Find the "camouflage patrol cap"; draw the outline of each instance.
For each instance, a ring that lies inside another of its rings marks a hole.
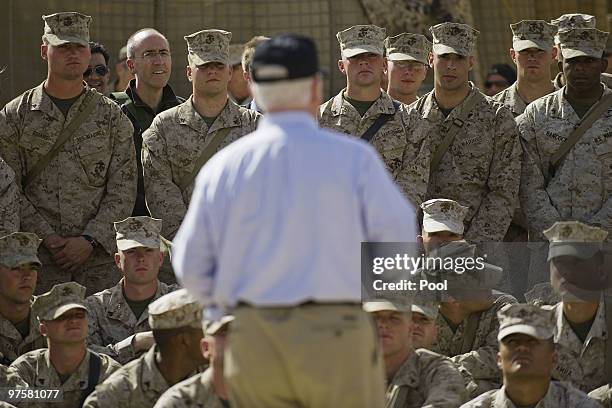
[[[35,300],[32,306],[32,311],[37,317],[39,321],[48,321],[55,320],[68,311],[74,309],[82,309],[87,311],[85,304],[85,298],[86,288],[75,282],[68,282],[53,286],[50,291],[39,296]]]
[[[223,315],[219,320],[213,321],[205,321],[203,327],[205,334],[208,335],[213,336],[219,333],[222,329],[226,327],[236,319],[233,315]]]
[[[433,52],[439,55],[444,54],[452,53],[464,56],[471,56],[474,52],[476,42],[479,31],[468,25],[464,24],[449,22],[444,22],[429,28],[433,38]]]
[[[230,44],[229,47],[229,65],[235,66],[236,65],[241,64],[243,51],[244,51],[244,44]]]
[[[419,205],[423,211],[423,231],[430,233],[445,231],[449,231],[462,236],[464,232],[464,221],[469,208],[461,205],[457,202],[449,199],[431,199]]]
[[[540,340],[545,340],[550,339],[553,335],[554,325],[552,311],[543,309],[535,305],[521,304],[507,304],[498,311],[497,315],[499,322],[499,330],[497,338],[499,342],[509,335],[518,333],[525,334]]]
[[[369,313],[384,311],[409,312],[411,311],[411,303],[407,302],[392,301],[383,299],[378,299],[370,301],[364,302],[363,306],[363,310]]]
[[[510,25],[513,35],[513,49],[516,51],[521,51],[530,48],[535,48],[547,51],[551,50],[554,46],[554,42],[553,38],[557,31],[557,27],[542,20],[524,20]]]
[[[153,218],[146,216],[136,216],[127,218],[119,222],[115,222],[114,226],[116,234],[117,249],[124,251],[132,248],[139,247],[154,248],[159,249],[161,241],[160,236],[162,225],[162,220]]]
[[[411,309],[412,313],[413,312],[419,313],[431,319],[436,319],[438,313],[438,309],[439,303],[432,301],[421,301],[419,300],[412,304]]]
[[[76,43],[85,46],[89,46],[89,27],[92,17],[76,12],[61,12],[41,17],[45,21],[43,39],[53,46],[59,46],[66,43]]]
[[[231,32],[216,29],[202,30],[184,37],[188,45],[188,60],[196,65],[203,65],[210,62],[219,62],[225,64],[229,64],[229,44],[232,36]]]
[[[562,222],[557,222],[551,227],[543,232],[546,237],[550,242],[549,247],[548,261],[559,256],[574,256],[583,259],[589,259],[602,250],[604,241],[609,233],[606,230],[576,221],[564,221]]]
[[[375,25],[356,25],[342,31],[338,32],[336,36],[340,45],[342,58],[350,58],[363,53],[372,53],[380,55],[384,55],[384,42],[386,35],[386,30]]]
[[[384,42],[386,51],[387,58],[392,61],[417,61],[426,65],[428,64],[428,57],[431,50],[432,44],[428,41],[426,37],[420,34],[407,33],[403,33],[392,37],[387,37]]]
[[[559,45],[559,38],[558,33],[568,30],[576,28],[596,28],[596,18],[591,15],[579,13],[573,13],[569,14],[564,14],[556,19],[551,20],[551,24],[556,25],[558,32],[554,38],[555,45]]]
[[[608,36],[609,33],[593,28],[576,28],[564,31],[558,33],[561,50],[561,53],[564,59],[569,59],[577,57],[586,56],[601,59],[605,49]]]
[[[165,295],[151,303],[148,308],[149,318],[149,324],[152,330],[173,329],[185,327],[202,328],[202,306],[198,303],[196,299],[189,294],[186,289],[181,289]]]
[[[35,233],[16,232],[0,238],[0,264],[10,269],[13,269],[25,264],[31,263],[35,263],[42,267],[42,264],[37,255],[39,245],[41,241]]]

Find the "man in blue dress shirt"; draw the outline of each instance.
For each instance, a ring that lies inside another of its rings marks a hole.
[[[173,245],[173,263],[178,279],[205,307],[206,318],[215,320],[230,309],[236,317],[225,357],[226,376],[232,407],[362,407],[375,408],[384,406],[384,371],[372,321],[361,308],[360,247],[362,241],[413,241],[418,233],[415,212],[394,183],[374,149],[366,143],[317,127],[316,116],[323,95],[315,44],[309,38],[285,34],[262,43],[256,49],[251,68],[253,96],[266,114],[255,132],[242,138],[215,155],[200,171],[189,209]]]

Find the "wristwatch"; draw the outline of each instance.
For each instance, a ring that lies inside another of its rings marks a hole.
[[[94,238],[89,235],[81,235],[81,237],[82,237],[89,242],[93,249],[95,249],[96,248],[98,244],[96,240]]]

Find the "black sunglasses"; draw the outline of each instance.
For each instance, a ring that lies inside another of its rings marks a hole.
[[[89,77],[92,73],[92,71],[95,71],[97,75],[102,76],[104,76],[108,74],[109,70],[106,66],[102,65],[97,65],[94,67],[88,67],[84,73],[83,76],[85,77]]]

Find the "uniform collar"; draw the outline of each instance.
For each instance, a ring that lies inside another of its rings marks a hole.
[[[64,117],[61,111],[55,105],[49,96],[44,90],[44,80],[41,84],[33,89],[31,96],[30,110],[35,111],[40,111],[51,117],[64,122]],[[71,107],[65,120],[70,122],[78,110],[77,108],[83,101],[86,95],[91,92],[96,92],[84,82],[84,91]]]
[[[170,107],[176,106],[178,101],[176,95],[168,83],[163,89],[162,97],[158,107],[160,112]],[[136,91],[136,79],[131,79],[125,91],[127,95],[131,98],[135,106],[152,109],[142,101]]]
[[[600,301],[594,320],[587,336],[583,344],[583,349],[587,347],[591,340],[595,338],[603,339],[607,338],[605,311],[605,307],[603,297]],[[565,346],[568,346],[567,341],[563,341],[573,336],[577,338],[563,312],[563,303],[561,301],[555,306],[556,310],[556,328],[554,338],[555,343],[559,343]]]
[[[152,393],[155,400],[170,387],[162,375],[158,368],[155,360],[155,356],[159,349],[156,345],[148,350],[142,358],[142,362],[141,385],[143,394]]]
[[[404,362],[400,367],[392,379],[391,384],[397,386],[406,386],[414,388],[418,385],[419,381],[419,371],[417,366],[418,360],[417,352],[413,350],[411,354]]]
[[[179,106],[177,115],[179,123],[190,127],[196,131],[204,134],[211,133],[223,128],[228,128],[240,126],[242,125],[242,118],[239,106],[228,98],[228,100],[224,108],[220,113],[215,121],[209,130],[201,115],[197,112],[193,104],[193,96],[190,96],[188,100],[180,105]]]
[[[91,357],[91,353],[88,349],[83,359],[75,372],[71,374],[67,380],[62,384],[56,370],[50,360],[50,353],[48,349],[44,349],[44,357],[40,362],[37,368],[36,387],[55,388],[62,388],[63,392],[87,389],[88,381],[89,361]]]
[[[382,91],[379,97],[368,110],[364,115],[363,119],[381,114],[392,114],[396,111],[393,105],[393,100],[386,92]],[[331,112],[333,116],[338,116],[345,113],[349,109],[356,110],[344,97],[345,88],[332,99]]]
[[[470,90],[465,99],[453,109],[451,113],[445,118],[435,98],[434,90],[430,91],[426,96],[422,96],[425,100],[423,106],[422,117],[429,120],[429,121],[436,122],[451,120],[461,114],[467,100],[474,94],[479,100],[479,102],[485,100],[485,97],[471,81],[469,82]]]
[[[119,282],[119,283],[110,289],[111,295],[108,303],[111,307],[107,310],[107,316],[109,319],[118,320],[127,325],[132,327],[136,326],[148,318],[148,308],[143,312],[141,316],[137,319],[128,304],[123,292],[124,277]],[[157,289],[152,302],[162,296],[161,283],[158,279],[157,284]]]
[[[519,115],[526,109],[527,104],[521,97],[518,92],[517,87],[517,82],[516,82],[510,86],[510,87],[503,91],[503,99],[502,103],[510,108],[515,117]]]

